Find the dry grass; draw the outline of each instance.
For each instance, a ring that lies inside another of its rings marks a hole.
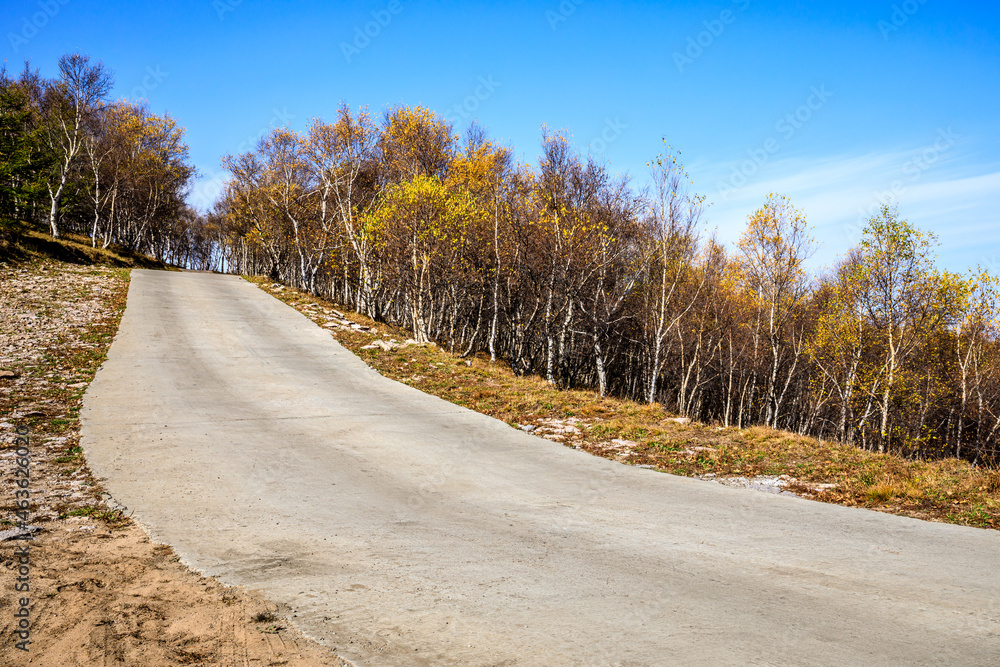
[[[557,390],[538,377],[516,377],[504,363],[492,364],[485,355],[464,359],[434,346],[410,346],[396,350],[361,349],[375,340],[406,340],[410,333],[341,309],[351,321],[373,328],[374,332],[335,331],[337,340],[385,376],[516,426],[538,426],[538,433],[571,446],[632,465],[642,465],[678,475],[699,476],[712,474],[721,477],[790,476],[789,490],[811,499],[933,520],[1000,530],[1000,472],[972,467],[962,460],[912,461],[762,427],[739,429],[694,423],[678,424],[658,405],[645,405],[622,399],[600,398],[591,390]],[[321,323],[327,319],[321,309],[334,308],[333,304],[293,290],[274,290],[267,279],[248,279]],[[320,307],[310,311],[308,304]]]
[[[25,223],[10,223],[6,234],[0,234],[0,261],[21,264],[41,260],[54,260],[71,264],[94,266],[164,269],[169,268],[157,260],[124,249],[113,245],[108,248],[92,247],[90,237],[68,232],[63,233],[60,239],[53,239],[47,230]]]

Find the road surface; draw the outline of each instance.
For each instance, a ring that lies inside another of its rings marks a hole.
[[[188,565],[231,584],[247,585],[294,610],[294,620],[305,632],[359,665],[775,665],[1000,664],[1000,534],[737,489],[618,464],[535,437],[380,376],[302,315],[239,278],[200,273],[134,271],[125,315],[108,359],[85,395],[82,435],[88,461],[116,500],[130,508],[155,539],[172,545]]]

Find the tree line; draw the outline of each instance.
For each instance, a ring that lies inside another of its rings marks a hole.
[[[183,202],[192,174],[182,130],[169,115],[155,116],[141,103],[108,100],[112,75],[83,55],[60,58],[58,77],[48,81],[26,67],[16,79],[0,72],[0,218],[43,221],[54,237],[67,229],[90,236],[94,245],[116,243],[184,267],[261,275],[345,304],[375,319],[407,327],[416,341],[435,341],[461,355],[482,354],[509,365],[516,374],[538,374],[557,387],[592,387],[597,393],[662,404],[682,415],[725,426],[764,425],[911,457],[957,456],[981,464],[996,464],[1000,434],[1000,359],[997,279],[980,269],[961,276],[936,267],[934,236],[914,227],[888,205],[868,220],[860,243],[834,268],[814,276],[805,267],[816,246],[803,213],[782,195],[772,194],[749,216],[744,234],[731,249],[703,233],[704,199],[692,192],[679,153],[669,149],[649,164],[649,185],[641,187],[574,149],[565,133],[543,130],[539,164],[523,164],[475,124],[459,137],[450,123],[426,108],[395,107],[377,116],[341,105],[332,121],[316,118],[303,133],[275,127],[252,150],[222,159],[230,178],[212,212],[200,216]]]
[[[182,129],[169,114],[154,115],[143,101],[110,100],[114,75],[101,63],[92,64],[86,55],[68,54],[58,60],[58,76],[49,80],[26,64],[17,77],[0,69],[0,225],[15,220],[43,223],[56,239],[67,230],[89,236],[94,247],[114,244],[173,263],[182,263],[191,246],[189,238],[200,234],[201,222],[184,200],[194,175]]]
[[[492,142],[477,125],[458,137],[449,123],[425,108],[396,107],[376,118],[342,105],[332,123],[316,118],[304,133],[274,128],[252,151],[223,158],[230,179],[205,228],[203,257],[212,268],[262,275],[349,305],[368,316],[407,327],[416,341],[435,341],[462,355],[483,354],[506,363],[518,374],[536,373],[558,387],[592,387],[600,394],[661,403],[680,414],[726,426],[760,424],[911,457],[958,456],[984,465],[996,462],[1000,432],[1000,348],[997,343],[998,282],[982,270],[959,276],[935,266],[935,237],[912,226],[890,205],[869,219],[861,241],[837,266],[817,277],[805,265],[815,248],[804,214],[784,197],[773,193],[748,218],[746,230],[733,250],[701,232],[705,200],[691,192],[679,154],[670,150],[649,164],[651,186],[641,188],[596,161],[576,153],[565,133],[544,131],[538,165],[516,163],[510,149]]]

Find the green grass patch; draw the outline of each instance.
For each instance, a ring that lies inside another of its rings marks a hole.
[[[101,521],[113,525],[120,525],[128,523],[129,519],[121,510],[110,510],[91,506],[72,510],[58,516],[62,520],[70,517],[86,517]]]

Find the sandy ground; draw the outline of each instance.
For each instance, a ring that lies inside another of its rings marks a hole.
[[[46,522],[44,534],[30,542],[31,555],[32,619],[30,652],[17,651],[10,622],[13,578],[6,566],[0,580],[3,591],[4,626],[0,663],[7,665],[289,665],[302,666],[346,664],[335,659],[330,652],[302,638],[280,614],[282,610],[243,590],[224,586],[211,579],[198,576],[178,562],[171,548],[151,543],[135,524],[116,530],[86,519]],[[4,565],[9,564],[12,541],[4,544]]]
[[[151,543],[142,529],[118,508],[107,505],[101,483],[94,479],[78,448],[80,397],[101,361],[117,325],[127,288],[127,275],[111,269],[50,263],[25,267],[0,267],[0,565],[0,665],[304,665],[347,665],[326,648],[304,638],[280,609],[254,592],[222,585],[182,566],[171,547]],[[27,516],[17,517],[15,429],[22,426],[30,427],[30,503]],[[18,602],[28,596],[29,650],[18,650]],[[24,518],[39,529],[31,539],[8,539]],[[18,584],[31,586],[27,593],[14,590]],[[21,561],[28,559],[26,581]]]

